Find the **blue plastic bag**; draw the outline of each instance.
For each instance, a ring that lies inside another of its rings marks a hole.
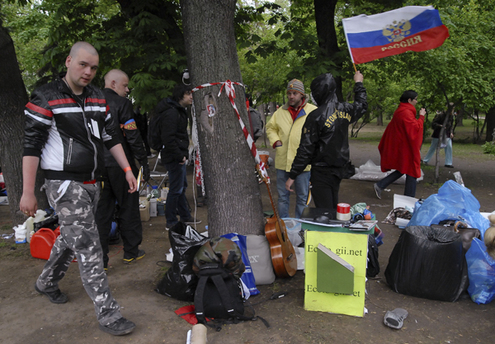
[[[476,238],[473,239],[471,247],[466,254],[466,259],[468,266],[469,285],[468,292],[471,297],[472,301],[478,304],[486,304],[492,301],[495,297],[495,260],[488,255],[484,242]]]
[[[260,293],[256,286],[255,278],[250,264],[249,257],[247,253],[247,245],[246,236],[235,233],[229,233],[222,236],[235,242],[239,247],[242,253],[242,260],[245,266],[245,270],[241,277],[241,279],[248,288],[251,296],[256,295]]]
[[[437,194],[431,195],[424,201],[420,207],[415,210],[408,226],[429,226],[432,224],[438,224],[444,220],[453,220],[458,219],[467,222],[472,228],[476,228],[480,230],[482,237],[484,237],[484,233],[489,226],[489,221],[479,213],[480,205],[477,199],[472,195],[470,190],[454,181],[449,180],[440,187]]]

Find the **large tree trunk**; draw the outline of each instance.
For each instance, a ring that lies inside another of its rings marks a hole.
[[[0,18],[0,102],[0,116],[2,124],[0,127],[0,162],[6,185],[8,196],[11,218],[14,226],[25,221],[26,217],[19,210],[19,203],[22,192],[22,157],[24,130],[24,119],[23,110],[28,100],[28,98],[18,65],[13,42],[10,36],[3,26]],[[39,206],[47,207],[46,198],[38,191],[37,193]]]
[[[243,134],[236,114],[224,88],[219,98],[220,84],[197,90],[193,96],[198,128],[200,148],[206,191],[209,199],[208,208],[209,236],[215,236],[231,232],[237,232],[241,234],[261,234],[264,227],[264,222],[259,184],[255,175],[255,163]],[[189,69],[193,86],[226,81],[242,82],[241,74],[237,55],[234,31],[234,16],[236,5],[236,0],[181,0],[184,35]],[[248,124],[244,90],[241,86],[235,85],[235,103],[244,123]],[[216,103],[216,114],[210,118],[205,114],[202,118],[201,113],[206,109],[205,98],[211,103]]]
[[[332,18],[335,18],[335,8],[338,0],[314,0],[315,19],[319,46],[326,55],[325,57],[330,60],[333,60],[340,70],[342,70],[342,60],[335,61],[337,55],[340,51],[338,44],[334,21]],[[342,88],[342,78],[339,76],[334,76],[337,84],[337,88],[336,93],[339,101],[343,101]]]

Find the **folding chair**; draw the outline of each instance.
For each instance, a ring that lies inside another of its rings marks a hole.
[[[143,183],[140,189],[140,194],[142,194],[142,192],[147,185],[156,185],[158,186],[158,190],[160,190],[163,185],[166,185],[166,181],[168,177],[168,172],[166,172],[158,171],[157,168],[159,160],[161,160],[161,156],[159,152],[155,164],[153,168],[154,169],[150,171],[150,178],[147,182]]]

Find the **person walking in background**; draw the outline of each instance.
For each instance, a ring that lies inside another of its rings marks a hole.
[[[287,90],[288,102],[276,111],[266,125],[266,133],[272,147],[276,150],[275,163],[277,183],[278,199],[278,214],[281,218],[285,218],[289,217],[289,209],[290,191],[286,190],[285,184],[289,177],[289,173],[295,156],[300,143],[302,130],[304,124],[309,113],[316,109],[316,106],[309,104],[305,92],[303,83],[300,80],[294,79],[288,83]],[[306,205],[309,192],[310,166],[308,166],[295,178],[296,207],[295,212],[295,217],[300,218]]]
[[[188,157],[189,137],[187,130],[188,124],[188,116],[186,111],[186,107],[192,105],[193,98],[190,86],[182,84],[177,84],[174,88],[172,97],[166,98],[160,101],[157,106],[155,112],[155,116],[160,116],[158,124],[162,149],[161,152],[161,162],[166,168],[169,174],[169,190],[166,202],[165,215],[167,223],[165,227],[170,228],[179,222],[176,215],[179,215],[181,221],[187,224],[197,224],[202,221],[193,218],[190,212],[188,202],[185,194],[187,186],[186,161]]]
[[[423,163],[427,165],[435,153],[437,148],[438,144],[440,144],[440,148],[445,150],[445,167],[449,168],[453,168],[452,141],[454,136],[453,131],[453,122],[456,115],[452,107],[451,115],[448,116],[447,122],[441,138],[440,136],[442,129],[444,125],[445,119],[448,113],[446,112],[441,112],[437,114],[434,118],[432,122],[432,127],[433,131],[431,145],[426,155],[423,159]]]
[[[36,175],[39,164],[46,178],[43,187],[46,191],[48,201],[58,215],[60,233],[54,244],[49,258],[35,284],[35,290],[48,297],[52,303],[60,304],[68,302],[68,297],[60,291],[59,285],[75,255],[79,267],[81,280],[86,291],[93,302],[100,329],[113,335],[124,335],[132,332],[135,327],[134,323],[121,316],[119,303],[112,297],[103,265],[103,255],[95,222],[95,214],[100,192],[99,184],[95,180],[100,176],[103,166],[103,143],[107,147],[124,172],[130,193],[136,192],[137,184],[122,147],[117,138],[116,128],[112,122],[112,116],[107,110],[107,104],[103,92],[90,84],[96,74],[99,62],[99,56],[95,48],[87,42],[78,42],[73,45],[65,62],[68,71],[64,77],[36,89],[25,109],[25,131],[23,161],[23,190],[19,208],[27,216],[34,216],[37,209],[37,202],[34,193]]]
[[[407,90],[401,95],[399,106],[394,113],[392,119],[385,130],[378,147],[381,158],[381,168],[382,172],[396,170],[378,182],[374,184],[374,190],[377,198],[381,199],[381,194],[384,189],[404,174],[406,174],[406,179],[404,195],[414,197],[416,193],[416,179],[421,176],[421,162],[420,149],[423,138],[423,126],[426,110],[422,107],[419,112],[419,118],[416,118],[416,107],[418,94],[412,90]]]
[[[104,265],[106,271],[108,267],[109,237],[112,227],[116,204],[118,205],[118,216],[117,220],[119,231],[123,241],[124,251],[123,261],[127,264],[131,263],[144,257],[145,251],[138,248],[142,241],[142,226],[140,216],[138,192],[128,194],[126,185],[125,174],[120,168],[108,149],[104,148],[105,170],[101,193],[96,214],[96,222],[103,251]],[[137,178],[139,171],[135,163],[136,159],[143,168],[143,178],[146,182],[151,176],[144,144],[134,118],[134,114],[130,100],[126,98],[129,91],[128,86],[129,79],[126,73],[117,69],[113,69],[104,76],[105,84],[104,93],[114,124],[118,129],[117,136],[122,145],[133,174]]]
[[[312,194],[316,208],[337,209],[339,187],[349,161],[349,153],[348,130],[349,125],[357,121],[367,112],[367,99],[366,90],[363,85],[363,76],[358,70],[353,77],[355,82],[354,89],[354,103],[350,104],[338,101],[336,93],[336,82],[331,73],[325,73],[315,78],[311,84],[311,94],[318,107],[308,115],[302,131],[301,141],[292,165],[286,185],[286,190],[293,191],[291,188],[294,182],[307,165],[311,163],[311,174]]]

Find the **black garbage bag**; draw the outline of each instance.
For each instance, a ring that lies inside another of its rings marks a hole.
[[[209,240],[204,237],[191,227],[180,222],[169,229],[169,239],[173,254],[173,258],[172,267],[166,273],[162,280],[158,283],[156,291],[160,293],[179,300],[186,301],[194,301],[194,296],[198,280],[197,276],[192,269],[194,257],[196,253],[202,245]]]
[[[412,226],[406,228],[401,234],[391,254],[385,273],[387,283],[397,293],[435,300],[455,302],[462,293],[467,290],[468,284],[467,265],[462,245],[462,239],[459,233],[448,230],[426,226]]]

